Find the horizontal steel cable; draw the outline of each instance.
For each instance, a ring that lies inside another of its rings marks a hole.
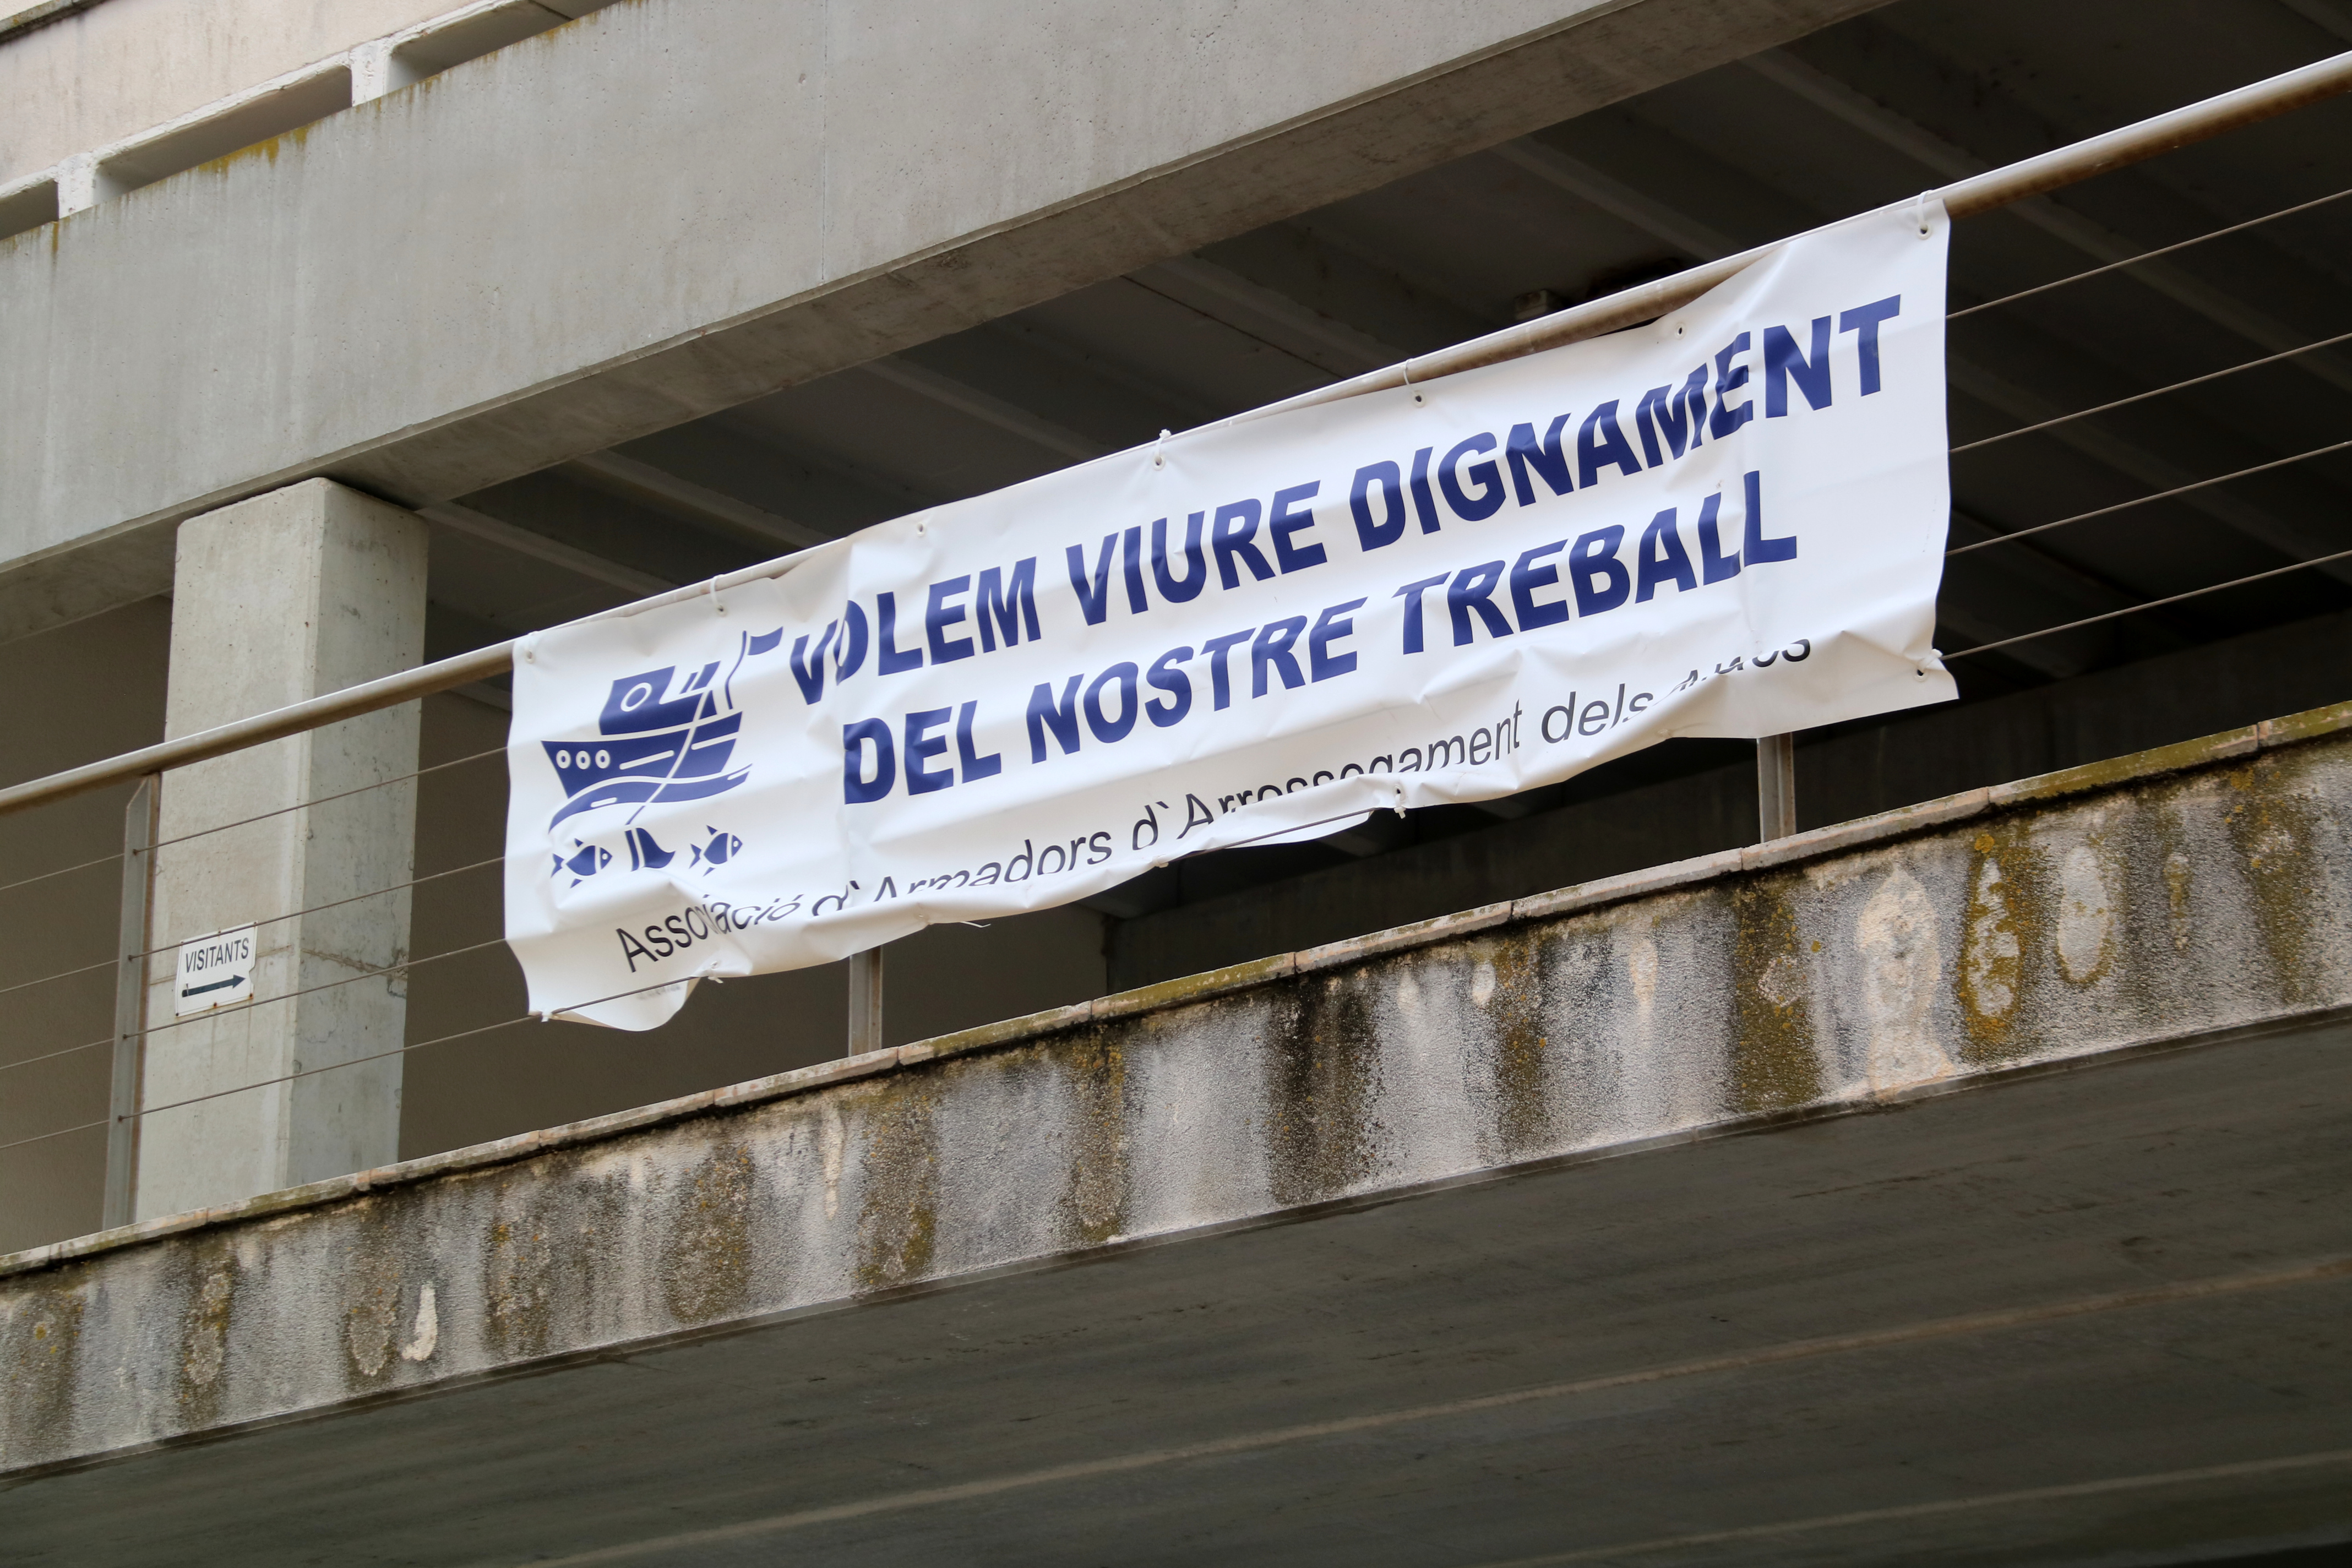
[[[272,916],[251,922],[257,926],[289,920],[421,885],[448,877],[503,863],[503,855],[428,874],[382,889],[280,915]],[[174,950],[184,944],[185,939],[160,944],[141,952],[23,982],[0,988],[0,995],[103,969]],[[0,1063],[0,1070],[5,1070],[13,1064]]]
[[[422,1049],[533,1021],[537,1016],[527,1014],[490,1025],[478,1026],[388,1050],[155,1106],[142,1108],[133,1117],[144,1117],[184,1107],[370,1062],[409,1054]],[[572,1011],[655,991],[684,983],[674,979],[551,1009],[551,1013]],[[109,1125],[113,1119],[110,1117],[0,1144],[1,1151]]]
[[[72,1133],[109,1126],[109,1120],[103,1120],[79,1124],[0,1144],[0,1152],[63,1136]]]
[[[2053,626],[1942,655],[1944,661],[1967,657],[2057,634],[2247,584],[2351,557],[2351,549],[2221,583]]]
[[[2044,430],[2284,360],[2352,340],[2352,331],[2218,370],[2088,408],[2082,409],[1948,448],[1948,455],[1955,456],[2019,437]]]
[[[287,994],[258,999],[244,1005],[257,1006],[298,997],[362,980],[410,970],[440,959],[479,951],[500,944],[502,938],[431,954],[387,968],[374,970]],[[0,1064],[0,1072],[115,1043],[118,1037],[110,1035],[103,1038],[16,1061]],[[141,1029],[134,1037],[141,1037],[205,1019],[224,1009],[217,1009]]]
[[[2191,492],[2352,447],[2352,440],[2346,440],[2302,453],[2116,503],[1948,550],[1946,559],[2034,535],[2047,531]]]
[[[415,878],[381,889],[292,911],[263,918],[251,922],[255,927],[289,920],[419,886],[438,879],[502,864],[506,857],[502,855]],[[143,958],[172,951],[196,938],[187,938],[159,944],[132,956]]]
[[[1948,313],[1948,321],[2123,268],[2126,268],[2222,237],[2252,228],[2336,201],[2352,193],[2352,187],[2184,240]]]
[[[135,1115],[142,1117],[348,1068],[401,1056],[433,1046],[491,1032],[532,1020],[532,1016],[528,1014],[390,1050],[374,1053],[253,1083],[214,1091],[152,1107],[142,1107]]]
[[[0,885],[0,893],[75,871],[121,861],[123,857],[121,851],[105,856]]]
[[[150,847],[150,852],[160,847],[259,821],[303,808],[395,784],[503,752],[507,748],[502,746],[429,766],[334,795],[299,803],[255,816],[163,841]],[[118,852],[0,885],[0,893],[75,871],[121,861],[123,852]]]
[[[103,1038],[28,1058],[0,1064],[0,1072],[89,1050],[116,1043],[112,1035]]]
[[[181,843],[214,832],[224,831],[314,805],[341,798],[421,776],[425,773],[483,759],[505,752],[502,746],[416,770],[413,773],[381,781],[349,791],[286,807],[255,817],[171,839],[163,840],[150,848],[150,853],[168,844]],[[418,886],[427,882],[502,863],[499,856],[415,878],[381,889],[297,910],[264,918],[252,922],[256,926],[289,920]],[[60,980],[88,973],[137,959],[147,958],[164,952],[176,950],[182,942],[168,942],[138,952],[0,987],[0,996]],[[1,891],[90,867],[120,861],[123,855],[118,853],[9,884],[0,884]],[[47,1056],[26,1058],[20,1062],[0,1063],[0,1072],[34,1061],[50,1059]],[[86,1044],[49,1055],[64,1055],[92,1047]],[[93,1044],[105,1044],[109,1041],[100,1041]],[[446,956],[437,953],[429,957]]]
[[[505,939],[501,937],[455,949],[444,951],[289,992],[234,1005],[239,1011],[298,998],[365,980],[409,972],[430,963],[503,945]],[[211,1009],[206,1012],[140,1029],[136,1037],[142,1038],[171,1029],[201,1021],[226,1009]]]
[[[301,1078],[396,1056],[530,1021],[530,1014],[499,1023],[462,1031],[394,1049],[242,1086],[140,1110],[136,1116],[143,1116],[236,1093],[240,1093]],[[111,1117],[0,1144],[0,1151],[110,1125]]]
[[[331,795],[297,803],[248,817],[158,841],[155,849],[269,819],[283,815],[418,778],[425,774],[504,753],[507,748],[503,745]]]
[[[1,995],[107,968],[130,960],[126,957],[108,960],[54,973],[0,988]],[[136,956],[148,956],[144,953]]]

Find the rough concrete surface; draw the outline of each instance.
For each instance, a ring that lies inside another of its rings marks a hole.
[[[2237,1028],[2325,1019],[2352,1000],[2346,893],[2352,876],[2352,704],[1727,854],[1220,973],[680,1101],[0,1259],[0,1467],[22,1474],[182,1438],[887,1294],[1492,1173],[1966,1089],[1974,1079]]]
[[[1252,3],[776,6],[766,0],[634,0],[0,244],[0,361],[37,369],[0,384],[0,637],[14,637],[164,590],[171,521],[304,477],[329,476],[410,506],[446,500],[964,328],[1681,78],[1869,8],[1875,0],[1360,0],[1346,6]]]
[[[133,1213],[142,1217],[183,1212],[397,1159],[403,1058],[407,976],[394,972],[409,955],[417,791],[403,778],[418,767],[419,707],[408,704],[176,771],[163,781],[148,929],[156,944],[239,928],[268,915],[253,931],[252,994],[287,1001],[177,1017],[177,952],[163,952],[148,963],[137,1155]],[[415,666],[423,653],[427,540],[420,519],[326,480],[314,480],[192,521],[179,531],[166,733],[185,735]],[[355,1065],[245,1094],[219,1094],[339,1061]]]
[[[2352,1539],[2352,1368],[2342,1194],[2352,1179],[2352,1028],[2337,1018],[1777,1126],[1770,1136],[1713,1138],[1307,1211],[1313,1223],[1245,1226],[738,1327],[543,1363],[536,1376],[470,1381],[69,1470],[0,1479],[9,1562],[131,1568],[254,1568],[257,1564],[1001,1564],[1450,1568],[1603,1562],[1633,1568],[2050,1568],[2196,1563]],[[2323,1568],[2325,1556],[2260,1557],[2260,1568]]]
[[[0,42],[0,184],[2,187],[76,154],[117,142],[455,6],[446,0],[272,0],[229,8],[205,0],[105,0]]]

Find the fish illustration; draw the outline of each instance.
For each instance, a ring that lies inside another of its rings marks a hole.
[[[568,858],[561,854],[553,854],[554,866],[551,875],[560,875],[568,870],[573,874],[572,886],[577,886],[587,878],[593,875],[613,860],[610,851],[575,838],[576,852]]]
[[[742,842],[740,837],[713,827],[707,827],[706,832],[711,835],[706,843],[693,847],[691,864],[702,866],[706,873],[727,862],[741,849]]]

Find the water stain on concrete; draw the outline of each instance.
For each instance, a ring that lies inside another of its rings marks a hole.
[[[236,1262],[222,1237],[185,1258],[178,1282],[183,1303],[176,1364],[179,1420],[183,1430],[213,1424],[219,1419],[227,1381],[228,1341],[236,1296]]]
[[[20,1447],[26,1436],[37,1436],[55,1446],[68,1441],[72,1429],[89,1292],[86,1284],[64,1282],[35,1298],[16,1304],[5,1323],[6,1401],[11,1412],[10,1427]],[[17,1455],[0,1451],[0,1457],[14,1460]]]
[[[1657,997],[1660,966],[1660,955],[1654,936],[1646,931],[1633,935],[1625,948],[1627,976],[1637,1013],[1646,1017],[1654,1009]]]
[[[2030,835],[2030,819],[2011,819],[1977,834],[1972,842],[1958,957],[1952,974],[1964,1037],[1957,1043],[1964,1064],[1988,1068],[2016,1058],[2026,1047],[2025,1035],[2017,1028],[2027,1014],[2051,921],[2045,857]]]
[[[488,1226],[481,1261],[482,1332],[502,1356],[520,1361],[545,1353],[550,1346],[558,1285],[555,1238],[563,1208],[575,1205],[583,1195],[593,1205],[593,1195],[572,1188],[564,1205],[551,1200],[542,1184],[520,1178],[499,1194],[496,1219]],[[591,1248],[583,1247],[576,1257],[593,1256]]]
[[[857,1284],[865,1291],[887,1289],[925,1277],[932,1267],[938,1246],[938,1218],[940,1203],[938,1136],[935,1123],[940,1075],[934,1071],[891,1081],[853,1100],[866,1145],[857,1165],[863,1189],[858,1231]]]
[[[2021,982],[2021,949],[2011,901],[2012,889],[1990,835],[1979,835],[1969,875],[1969,899],[1963,916],[1962,950],[1955,975],[1964,1026],[1976,1044],[1996,1047],[2001,1043],[2017,1011]]]
[[[1942,975],[1942,943],[1936,908],[1925,887],[1909,869],[1898,864],[1859,911],[1854,940],[1864,960],[1864,997],[1869,1026],[1867,1072],[1872,1089],[1881,1092],[1949,1077],[1955,1067],[1933,1035],[1932,1015]]]
[[[729,1142],[709,1151],[695,1165],[688,1180],[662,1204],[656,1215],[659,1277],[664,1300],[673,1320],[683,1324],[700,1324],[740,1310],[749,1300],[752,1261],[753,1212],[757,1185],[753,1155],[745,1144]]]
[[[1734,945],[1731,993],[1733,1021],[1728,1089],[1732,1109],[1740,1114],[1780,1110],[1808,1103],[1822,1093],[1820,1065],[1815,1048],[1807,965],[1793,897],[1798,879],[1784,876],[1748,879],[1729,889]]]
[[[381,1213],[372,1214],[339,1262],[336,1273],[342,1301],[344,1350],[357,1386],[378,1383],[393,1360],[402,1306],[402,1274],[399,1248],[387,1235]]]
[[[840,1200],[840,1184],[844,1173],[848,1135],[837,1097],[826,1097],[821,1104],[819,1131],[820,1161],[824,1190],[824,1214],[828,1222],[837,1218]]]
[[[1379,1047],[1373,998],[1387,965],[1375,964],[1319,977],[1299,987],[1272,1019],[1265,1052],[1270,1188],[1276,1202],[1295,1205],[1341,1194],[1371,1175],[1381,1128],[1370,1119],[1379,1086]]]
[[[2317,788],[2302,776],[2315,758],[2309,752],[2263,758],[2226,775],[2235,798],[2222,816],[2226,831],[2241,859],[2251,897],[2253,930],[2268,958],[2278,1001],[2290,1005],[2310,1004],[2328,990],[2324,956],[2341,944],[2341,924],[2329,898],[2324,840],[2334,823]]]
[[[1066,1078],[1073,1095],[1072,1116],[1062,1209],[1064,1236],[1070,1245],[1100,1245],[1123,1233],[1127,1201],[1128,1100],[1126,1054],[1113,1033],[1097,1027],[1059,1056],[1053,1065]]]
[[[1555,1142],[1544,969],[1544,930],[1523,928],[1479,940],[1473,945],[1474,971],[1471,996],[1488,1026],[1486,1040],[1473,1044],[1473,1052],[1484,1068],[1491,1107],[1491,1134],[1501,1159],[1517,1161],[1550,1149]]]
[[[2112,940],[2117,898],[2109,884],[2102,834],[2069,847],[2060,859],[2054,947],[2061,974],[2078,988],[2094,985],[2106,973],[2114,946]]]

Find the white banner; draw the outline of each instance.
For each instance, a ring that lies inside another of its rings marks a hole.
[[[1930,645],[1948,512],[1944,353],[1946,215],[1936,205],[1874,215],[1799,240],[1655,324],[1414,385],[1212,426],[870,529],[805,553],[781,574],[641,614],[563,626],[524,640],[515,668],[506,921],[536,1012],[646,1029],[673,1015],[694,978],[778,971],[835,960],[937,921],[981,920],[1080,900],[1182,855],[1333,831],[1377,810],[1489,799],[1559,780],[1671,736],[1759,737],[1949,699],[1956,693]]]

